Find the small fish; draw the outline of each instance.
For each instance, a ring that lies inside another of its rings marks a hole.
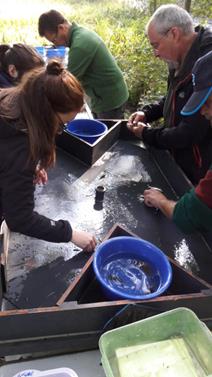
[[[151,189],[156,190],[160,192],[162,192],[162,189],[161,189],[157,187],[155,187],[148,185],[148,188]]]

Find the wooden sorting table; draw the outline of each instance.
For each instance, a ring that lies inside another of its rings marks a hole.
[[[0,314],[0,355],[4,356],[25,353],[39,354],[48,352],[55,353],[86,350],[97,348],[99,336],[110,327],[106,325],[115,316],[115,326],[180,306],[191,307],[207,324],[211,323],[212,315],[212,281],[211,268],[212,262],[211,235],[205,234],[185,235],[170,221],[157,210],[146,207],[142,200],[143,191],[149,185],[161,188],[169,198],[176,199],[190,188],[190,183],[177,166],[168,152],[148,148],[140,141],[129,134],[124,121],[120,122],[111,120],[107,122],[110,131],[92,146],[84,144],[65,133],[58,139],[57,163],[54,169],[49,172],[49,181],[47,185],[36,189],[36,211],[55,219],[64,218],[69,219],[73,227],[77,227],[94,233],[99,241],[112,236],[127,234],[135,234],[153,243],[163,250],[177,265],[182,267],[182,279],[170,294],[152,301],[135,303],[124,300],[109,302],[104,298],[83,297],[83,290],[89,276],[93,279],[90,264],[90,255],[83,253],[72,244],[59,244],[49,243],[14,233],[10,233],[8,258],[6,268],[7,292],[2,291],[3,310]],[[95,188],[102,184],[106,189],[102,206],[95,207]],[[118,311],[126,307],[125,315],[117,316]],[[183,278],[186,283],[183,287]]]

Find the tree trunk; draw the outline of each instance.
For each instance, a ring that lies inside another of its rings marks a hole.
[[[151,16],[155,11],[157,8],[157,0],[151,0],[149,3],[149,10]]]
[[[185,10],[188,12],[190,12],[191,6],[191,0],[185,0],[184,5]]]

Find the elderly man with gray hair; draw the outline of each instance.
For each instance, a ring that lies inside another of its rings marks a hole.
[[[128,128],[137,136],[143,139],[143,141],[152,146],[163,149],[169,149],[175,160],[183,170],[193,184],[197,184],[205,174],[210,165],[212,152],[212,132],[209,121],[202,116],[199,111],[187,119],[182,116],[181,111],[193,91],[191,71],[197,59],[212,50],[212,30],[199,26],[194,28],[192,19],[188,12],[177,5],[170,4],[160,6],[153,15],[149,21],[146,28],[148,38],[153,49],[155,57],[159,58],[166,62],[169,68],[168,87],[166,96],[157,103],[151,104],[143,107],[142,110],[132,114],[128,122]],[[147,127],[146,123],[157,120],[162,117],[164,118],[164,126],[155,128]]]

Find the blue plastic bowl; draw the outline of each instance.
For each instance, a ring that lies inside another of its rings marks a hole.
[[[108,240],[99,245],[95,251],[93,265],[96,277],[100,283],[106,297],[113,300],[121,299],[136,300],[145,300],[154,298],[162,294],[170,285],[172,278],[172,268],[166,255],[157,247],[149,242],[139,238],[120,236]]]
[[[50,47],[46,47],[46,57],[47,61],[53,59],[58,59],[62,61],[65,68],[67,68],[68,62],[68,54],[69,48],[64,46],[57,46],[56,48]]]
[[[46,50],[44,46],[39,46],[35,47],[35,50],[41,55],[44,60],[46,59]]]
[[[103,123],[99,121],[91,119],[76,119],[74,120],[69,122],[67,125],[66,131],[78,137],[91,144],[92,144],[100,137],[105,134],[108,130],[107,126]]]
[[[63,46],[59,46],[55,48],[51,47],[47,47],[46,50],[46,55],[48,59],[55,58],[61,58],[61,59],[65,58],[66,55],[68,51],[68,48]]]

